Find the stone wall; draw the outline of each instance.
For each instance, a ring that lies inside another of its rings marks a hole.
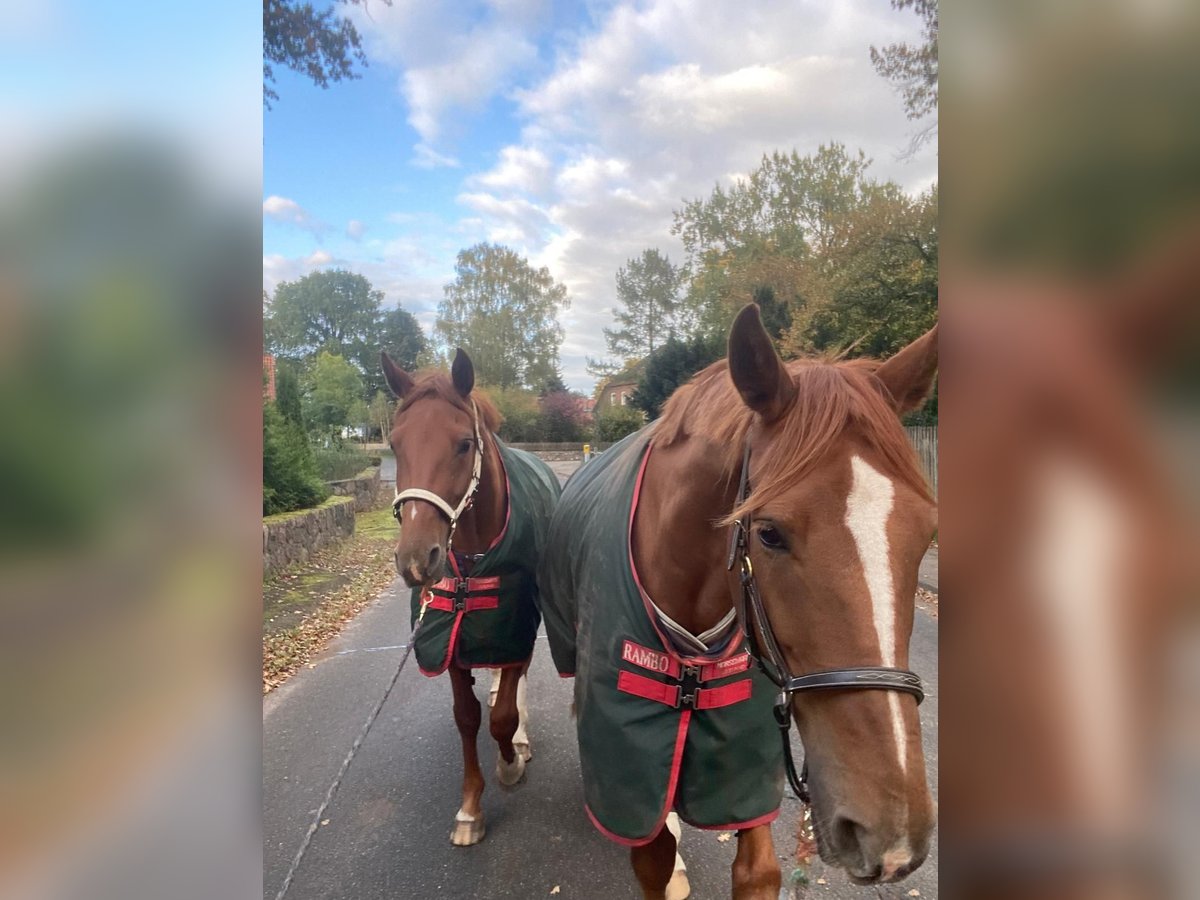
[[[330,543],[349,537],[354,532],[356,499],[351,496],[333,496],[314,509],[281,514],[263,519],[263,575],[266,577],[288,566],[307,561],[311,554]]]
[[[379,493],[380,481],[380,467],[372,465],[351,479],[328,482],[328,486],[333,496],[344,496],[354,498],[355,504],[354,508],[356,512],[364,512],[375,508]]]

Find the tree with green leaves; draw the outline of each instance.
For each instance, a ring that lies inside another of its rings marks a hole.
[[[914,136],[909,152],[913,153],[937,135],[938,78],[939,74],[938,47],[939,16],[937,0],[891,0],[892,7],[898,10],[912,8],[922,20],[924,42],[918,46],[905,43],[892,44],[882,49],[871,46],[870,51],[871,61],[877,72],[883,77],[901,94],[909,120],[918,121],[932,115],[932,122]]]
[[[392,425],[394,414],[394,406],[387,393],[382,390],[377,390],[374,395],[369,406],[369,418],[372,428],[379,428],[382,441],[387,442]]]
[[[716,185],[710,197],[691,201],[675,212],[672,232],[683,238],[691,280],[683,303],[697,322],[697,331],[714,338],[726,333],[736,312],[765,287],[770,287],[777,301],[791,308],[812,289],[812,281],[822,273],[822,259],[836,250],[846,239],[846,219],[879,190],[879,184],[867,175],[870,162],[861,151],[854,154],[835,142],[807,156],[776,152],[763,158],[758,169],[726,189]]]
[[[263,405],[263,516],[310,507],[324,500],[329,492],[319,476],[311,448],[304,433],[298,425],[285,417],[272,401]]]
[[[729,188],[717,187],[709,198],[693,201],[676,213],[674,230],[684,239],[691,277],[686,300],[702,323],[699,333],[715,340],[724,334],[737,310],[752,300],[760,303],[768,329],[786,355],[828,351],[885,356],[922,334],[936,319],[937,285],[937,189],[913,199],[894,183],[871,178],[869,159],[834,143],[808,156],[776,153],[764,158],[761,167]]]
[[[264,332],[267,350],[278,356],[295,359],[308,366],[322,350],[344,358],[357,366],[364,383],[364,401],[385,386],[378,366],[379,350],[386,350],[399,365],[414,369],[427,343],[415,318],[404,308],[382,309],[383,296],[362,274],[336,269],[311,273],[293,281],[280,283],[264,309]]]
[[[847,219],[845,241],[826,257],[819,277],[813,279],[811,293],[793,309],[793,322],[783,342],[785,351],[798,354],[833,351],[851,356],[888,357],[933,326],[938,314],[938,193],[936,187],[913,199],[895,185],[888,185]]]
[[[527,260],[507,247],[483,242],[458,253],[455,279],[444,287],[444,300],[439,304],[436,332],[445,348],[461,347],[470,353],[480,383],[503,388],[520,387],[539,389],[550,381],[558,371],[563,331],[557,319],[558,311],[569,306],[566,287],[555,281],[546,268],[534,269]]]
[[[278,355],[306,358],[325,351],[348,358],[357,357],[373,334],[380,315],[382,292],[375,290],[364,276],[341,269],[315,271],[294,281],[282,281],[274,291],[264,324],[269,349]]]
[[[322,350],[308,375],[308,389],[306,397],[306,418],[312,427],[320,433],[332,437],[335,443],[339,443],[341,429],[354,423],[351,416],[357,411],[356,404],[361,402],[362,380],[358,370],[343,357]]]
[[[672,338],[648,358],[645,370],[630,401],[634,407],[641,410],[651,419],[657,418],[661,412],[662,406],[674,391],[698,372],[723,356],[725,349],[722,342],[706,336],[698,335],[686,341]]]
[[[385,388],[382,372],[378,363],[380,350],[386,351],[396,364],[407,371],[412,371],[419,367],[421,357],[427,346],[427,341],[415,317],[401,306],[382,310],[366,344],[366,352],[355,360],[363,368],[366,396],[373,396],[376,392]]]
[[[280,97],[272,86],[275,82],[274,66],[280,65],[306,76],[316,85],[324,89],[332,82],[356,79],[360,77],[354,70],[354,61],[366,67],[367,60],[361,46],[361,37],[353,22],[334,5],[321,11],[316,10],[311,3],[297,0],[263,0],[263,89],[264,103],[269,110]],[[367,0],[339,0],[343,5],[367,5]],[[380,0],[383,4],[391,6],[391,0]]]
[[[656,249],[646,249],[639,257],[630,260],[616,274],[617,296],[622,308],[612,310],[618,327],[603,329],[608,351],[625,359],[650,356],[656,348],[676,335],[676,320],[681,274],[666,256]]]

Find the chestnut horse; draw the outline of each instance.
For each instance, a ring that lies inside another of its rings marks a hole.
[[[631,862],[645,898],[665,898],[674,873],[677,838],[666,822],[671,810],[698,827],[738,830],[738,846],[732,870],[733,898],[776,900],[782,879],[769,828],[782,798],[783,766],[772,709],[778,689],[750,663],[744,631],[767,627],[790,678],[790,710],[804,742],[817,843],[822,857],[865,884],[897,881],[920,866],[928,851],[935,816],[926,778],[918,713],[919,681],[906,668],[919,563],[935,529],[935,506],[898,418],[926,397],[936,370],[936,328],[886,361],[780,361],[753,305],[741,311],[729,335],[728,359],[709,366],[670,398],[661,418],[591,462],[571,479],[556,510],[538,578],[548,636],[559,673],[574,676],[587,813],[605,835],[632,847]],[[764,622],[737,622],[746,571],[762,604]],[[731,530],[748,528],[731,553]]]
[[[450,378],[438,373],[415,380],[384,353],[380,357],[387,382],[400,401],[388,439],[396,459],[396,496],[393,509],[401,528],[395,552],[396,569],[412,591],[413,639],[418,664],[427,677],[449,671],[453,692],[455,721],[461,737],[464,765],[462,800],[451,834],[453,844],[464,847],[479,842],[485,834],[481,797],[485,786],[475,743],[483,712],[473,690],[472,668],[488,668],[502,672],[490,717],[490,731],[499,748],[495,775],[503,787],[514,787],[522,780],[530,753],[524,697],[525,676],[539,623],[535,575],[537,558],[559,490],[558,480],[541,459],[506,446],[494,435],[500,416],[488,399],[474,391],[474,368],[465,351],[457,350]]]

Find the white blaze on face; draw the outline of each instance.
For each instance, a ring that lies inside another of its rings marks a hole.
[[[1127,538],[1124,504],[1103,479],[1070,459],[1048,461],[1043,473],[1040,514],[1031,531],[1030,560],[1035,583],[1040,590],[1043,631],[1053,640],[1058,668],[1055,683],[1063,688],[1067,702],[1061,714],[1071,740],[1070,756],[1080,795],[1090,802],[1089,816],[1097,823],[1112,825],[1125,821],[1133,804],[1123,790],[1128,781],[1123,775],[1134,770],[1128,736],[1132,731],[1121,711],[1131,705],[1120,646],[1118,614],[1122,597],[1120,575]]]
[[[872,604],[873,620],[880,652],[880,666],[896,667],[896,604],[887,527],[893,507],[895,490],[893,482],[858,456],[851,457],[852,483],[847,499],[846,524],[854,540]],[[907,743],[901,712],[899,694],[888,690],[887,695],[901,772],[906,772]]]

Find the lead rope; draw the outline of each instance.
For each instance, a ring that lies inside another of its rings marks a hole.
[[[427,608],[433,597],[427,593],[422,602],[417,620],[404,653],[396,670],[381,697],[364,724],[341,765],[311,823],[292,862],[277,894],[274,900],[283,900],[289,888],[314,835],[319,827],[325,813],[337,792],[350,765],[394,687],[412,651]]]

